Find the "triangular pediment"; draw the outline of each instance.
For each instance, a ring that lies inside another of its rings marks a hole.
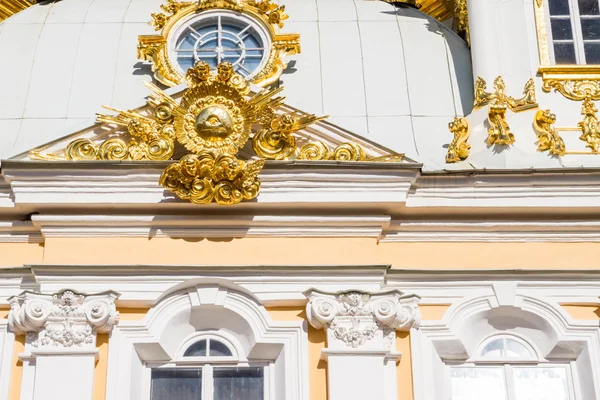
[[[333,150],[344,144],[351,143],[358,145],[364,152],[364,161],[389,161],[414,164],[414,161],[386,147],[376,143],[329,122],[325,119],[317,121],[311,125],[299,130],[294,134],[299,149],[310,143],[324,143],[329,149]],[[100,121],[83,129],[73,132],[64,132],[64,136],[60,138],[17,155],[10,159],[15,160],[63,160],[67,159],[65,152],[70,143],[78,139],[87,139],[99,146],[109,139],[119,138],[126,142],[134,139],[125,126],[120,126],[113,123]],[[153,112],[151,104],[138,104],[126,111],[145,116],[151,117]],[[239,158],[245,160],[257,158],[250,140],[238,153]],[[179,102],[187,88],[185,83],[164,91]],[[309,115],[303,111],[283,103],[277,107],[277,112],[299,115]],[[171,159],[178,160],[189,152],[182,146],[177,144]],[[261,90],[257,87],[253,87],[250,95]],[[107,114],[118,114],[108,109]]]

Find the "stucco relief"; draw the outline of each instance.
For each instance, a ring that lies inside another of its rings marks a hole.
[[[8,319],[9,326],[15,334],[26,334],[28,344],[35,348],[51,348],[58,349],[81,348],[95,348],[96,332],[109,332],[118,321],[119,315],[113,301],[119,296],[114,292],[110,291],[89,295],[66,289],[54,294],[40,294],[27,291],[9,299],[11,307]]]
[[[362,347],[377,348],[389,350],[393,347],[394,339],[396,330],[406,330],[419,327],[420,319],[420,313],[418,307],[419,297],[415,295],[406,295],[398,290],[375,293],[352,291],[332,293],[323,292],[316,289],[312,289],[304,293],[310,301],[307,305],[307,315],[309,321],[314,328],[327,330],[328,348],[358,348]]]

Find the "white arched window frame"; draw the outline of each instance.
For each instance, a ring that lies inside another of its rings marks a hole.
[[[494,334],[482,340],[472,357],[464,362],[446,362],[447,368],[447,385],[450,390],[448,399],[455,400],[479,399],[482,392],[488,393],[488,400],[514,400],[522,398],[532,399],[536,396],[544,400],[575,400],[575,396],[572,360],[555,360],[551,362],[539,356],[539,352],[525,339],[514,334]]]
[[[161,385],[163,390],[165,385],[170,385],[171,389],[180,385],[176,375],[183,373],[189,376],[197,376],[196,382],[192,385],[197,385],[202,399],[211,399],[218,398],[217,393],[219,379],[230,384],[233,380],[244,381],[252,385],[255,390],[260,390],[263,400],[270,400],[275,398],[273,360],[248,360],[244,353],[243,347],[234,335],[217,331],[196,332],[183,341],[175,359],[168,363],[146,363],[145,381],[144,388],[150,388],[150,394],[145,396],[151,400],[156,400],[154,385]],[[252,382],[248,382],[248,375],[250,373]],[[220,374],[227,377],[219,377]],[[199,355],[189,353],[199,353]]]
[[[448,400],[452,398],[449,366],[475,365],[485,360],[488,365],[493,366],[490,358],[486,360],[479,356],[481,349],[498,335],[503,334],[528,344],[534,353],[534,357],[521,360],[512,359],[510,363],[519,366],[568,366],[573,384],[573,395],[575,400],[596,400],[600,391],[600,330],[596,321],[575,321],[560,305],[530,296],[499,290],[495,295],[484,294],[455,303],[447,310],[441,321],[423,320],[419,330],[411,329],[411,346],[415,400]],[[487,324],[487,317],[496,319]],[[500,366],[505,360],[497,360]],[[506,323],[497,323],[503,318]],[[487,396],[485,400],[495,400]]]
[[[267,400],[308,400],[308,348],[307,325],[305,321],[273,321],[267,311],[253,295],[241,287],[223,279],[205,279],[185,282],[173,288],[163,295],[142,321],[121,321],[111,334],[109,345],[107,388],[106,400],[149,400],[151,393],[151,368],[193,368],[202,364],[202,357],[183,357],[187,348],[203,338],[212,338],[218,340],[234,351],[231,356],[212,360],[223,366],[259,365],[265,367],[265,385],[269,391]]]

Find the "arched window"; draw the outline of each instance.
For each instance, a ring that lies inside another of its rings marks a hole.
[[[265,380],[269,366],[269,362],[259,363],[245,361],[245,357],[239,357],[234,345],[224,338],[213,335],[200,335],[184,342],[182,357],[169,364],[151,366],[151,400],[228,400],[233,399],[256,400],[268,400],[268,392]]]
[[[529,343],[519,337],[510,335],[495,335],[485,340],[479,345],[474,357],[469,362],[452,364],[447,362],[449,371],[451,392],[451,400],[474,400],[481,399],[484,392],[486,400],[574,400],[572,372],[569,362],[549,362],[540,358]]]

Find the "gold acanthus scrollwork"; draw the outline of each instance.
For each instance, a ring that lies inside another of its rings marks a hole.
[[[138,58],[151,62],[153,71],[157,80],[168,86],[174,86],[184,81],[184,74],[175,62],[170,59],[167,47],[173,29],[182,21],[198,13],[208,10],[219,9],[230,10],[246,14],[259,21],[266,28],[271,39],[271,48],[268,59],[264,66],[252,79],[252,83],[262,86],[266,86],[276,81],[286,67],[285,56],[300,53],[300,41],[298,33],[279,34],[278,29],[283,27],[283,21],[289,17],[285,12],[285,6],[279,6],[269,0],[254,1],[250,0],[201,0],[197,2],[179,2],[175,0],[167,0],[161,7],[164,12],[152,14],[151,25],[161,34],[155,35],[140,35],[138,41]]]
[[[550,110],[543,110],[539,109],[535,114],[533,127],[538,139],[538,145],[537,150],[541,152],[545,151],[549,151],[550,154],[558,156],[562,156],[566,154],[566,149],[565,144],[562,138],[558,133],[555,127],[553,126],[556,121],[556,115],[550,112]]]
[[[544,81],[542,88],[546,93],[553,90],[560,93],[565,97],[571,100],[582,101],[588,99],[596,101],[600,100],[600,80],[576,79],[549,79]]]
[[[128,142],[118,138],[106,140],[100,146],[88,139],[78,139],[70,143],[65,150],[65,159],[70,160],[169,160],[173,154],[175,134],[173,123],[172,109],[169,104],[161,103],[156,106],[154,119],[129,111],[121,111],[107,107],[108,110],[120,112],[115,116],[99,114],[97,120],[100,122],[113,123],[127,128],[128,132],[133,138]]]
[[[479,77],[476,79],[475,90],[474,107],[479,108],[495,101],[499,103],[503,103],[514,112],[524,111],[525,110],[538,107],[535,90],[535,84],[533,79],[529,79],[525,85],[523,95],[521,98],[515,99],[514,97],[506,95],[506,86],[502,77],[500,76],[494,80],[494,92],[487,92],[487,83],[483,78]]]
[[[254,199],[260,192],[260,182],[258,174],[266,162],[262,159],[245,162],[231,155],[223,154],[218,156],[210,152],[202,152],[197,155],[191,154],[186,155],[178,162],[167,167],[160,177],[159,182],[164,187],[173,192],[180,198],[196,204],[208,204],[214,201],[218,204],[225,205],[237,204],[244,200]]]
[[[506,120],[506,113],[508,108],[507,104],[497,99],[489,105],[489,114],[488,118],[490,126],[488,130],[488,134],[487,143],[489,146],[494,145],[510,145],[515,142],[515,138]]]
[[[585,145],[592,150],[592,153],[600,153],[600,128],[597,113],[598,111],[594,103],[591,98],[586,98],[583,103],[582,108],[582,115],[584,115],[584,119],[578,123],[578,126],[582,131],[580,139],[588,144]]]
[[[455,0],[454,8],[454,12],[455,30],[459,35],[463,37],[470,47],[470,41],[469,18],[467,4],[467,0]]]
[[[446,163],[453,163],[467,159],[470,153],[471,146],[468,142],[470,135],[470,127],[466,118],[462,117],[456,117],[453,121],[449,123],[449,130],[453,133],[454,137],[451,143],[449,144],[446,159]]]

